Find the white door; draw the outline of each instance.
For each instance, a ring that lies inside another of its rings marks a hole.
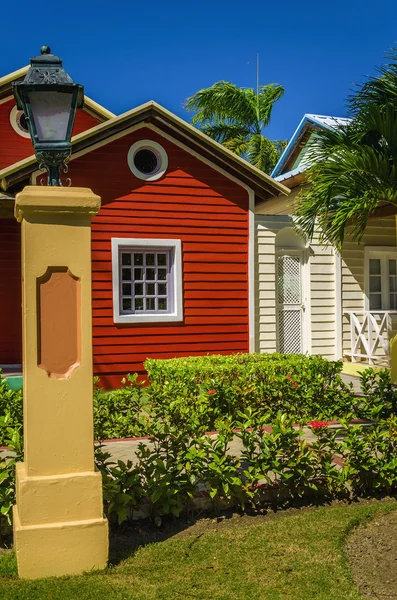
[[[277,328],[278,351],[282,353],[304,353],[306,350],[304,340],[304,296],[302,287],[303,253],[298,251],[282,252],[277,257]]]

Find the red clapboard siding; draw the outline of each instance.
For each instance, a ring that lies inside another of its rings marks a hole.
[[[192,155],[151,130],[143,128],[71,161],[69,171],[73,186],[88,186],[102,198],[102,208],[92,223],[94,372],[106,387],[119,387],[122,376],[129,372],[138,371],[143,374],[143,363],[147,357],[167,358],[212,353],[225,354],[248,351],[248,195],[245,190]],[[184,321],[179,323],[161,323],[117,325],[113,323],[113,310],[111,260],[111,237],[162,238],[173,238],[182,240],[184,301]],[[135,178],[127,166],[127,156],[130,146],[139,139],[151,139],[161,144],[167,152],[169,163],[166,175],[160,181],[148,183]]]
[[[14,98],[0,104],[0,170],[28,157],[34,154],[32,144],[30,138],[26,138],[19,135],[12,127],[10,121],[10,113],[15,104]],[[97,120],[82,109],[77,109],[76,116],[73,132],[73,136],[99,124]]]
[[[20,225],[13,219],[0,220],[0,254],[1,258],[0,265],[0,364],[18,364],[22,362],[22,330],[21,307],[21,269],[20,240]]]

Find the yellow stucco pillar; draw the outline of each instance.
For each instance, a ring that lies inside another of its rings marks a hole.
[[[100,198],[84,188],[41,187],[29,186],[16,196],[15,215],[22,227],[24,427],[24,462],[18,464],[16,474],[16,504],[14,508],[14,539],[19,575],[26,579],[80,573],[87,570],[104,568],[107,562],[108,550],[108,525],[103,516],[101,475],[95,471],[93,449],[92,332],[91,297],[91,219],[100,209]]]

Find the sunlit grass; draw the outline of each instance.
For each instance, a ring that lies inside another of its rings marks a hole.
[[[196,598],[202,600],[331,600],[358,600],[363,598],[353,584],[346,566],[343,544],[346,534],[358,523],[377,515],[397,509],[397,502],[348,505],[298,511],[292,514],[281,514],[275,518],[262,517],[234,520],[232,526],[197,534],[193,526],[191,536],[177,537],[143,547],[114,567],[100,573],[92,573],[84,576],[34,581],[21,581],[17,579],[15,558],[11,552],[0,556],[0,600],[7,600],[128,600],[168,600]]]

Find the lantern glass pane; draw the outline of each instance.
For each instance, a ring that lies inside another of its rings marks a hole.
[[[66,141],[69,121],[71,114],[71,106],[73,97],[73,93],[69,93],[52,91],[31,91],[29,95],[29,100],[39,142],[40,141]]]

